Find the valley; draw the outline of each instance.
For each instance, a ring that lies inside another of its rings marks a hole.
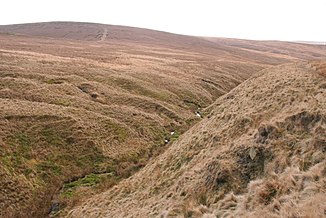
[[[33,217],[56,216],[87,217],[98,216],[121,217],[121,210],[128,209],[122,217],[141,217],[187,213],[212,214],[230,196],[231,190],[238,204],[232,203],[235,215],[243,215],[242,207],[244,200],[254,189],[246,188],[252,180],[263,179],[260,186],[264,188],[265,180],[273,177],[271,172],[277,172],[281,177],[288,170],[305,178],[318,173],[319,181],[310,183],[315,187],[321,187],[314,194],[323,193],[322,182],[325,178],[323,173],[325,109],[325,64],[326,46],[274,41],[256,41],[220,38],[206,38],[180,35],[145,29],[91,23],[51,22],[45,23],[0,26],[0,186],[0,217]],[[290,146],[302,146],[303,151],[284,151],[283,144]],[[141,198],[145,200],[136,207]],[[226,214],[231,208],[224,208]],[[289,162],[297,163],[292,167]]]

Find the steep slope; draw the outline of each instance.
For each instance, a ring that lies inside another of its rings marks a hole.
[[[326,137],[326,63],[301,63],[282,65],[264,70],[217,100],[209,109],[209,115],[180,137],[166,152],[150,161],[150,163],[133,176],[104,193],[93,197],[81,206],[76,208],[69,213],[69,217],[202,217],[268,217],[323,217],[325,213],[326,187],[326,166],[325,159]]]
[[[306,53],[305,59],[315,58],[313,54],[319,54],[321,58],[326,56],[326,47],[305,46],[287,55],[268,50],[259,51],[259,46],[249,50],[237,45],[233,46],[196,37],[178,35],[142,29],[97,24],[67,23],[47,23],[0,27],[0,32],[8,32],[0,35],[0,184],[0,217],[43,217],[49,213],[53,215],[62,208],[80,204],[86,197],[106,190],[131,175],[145,165],[148,160],[164,150],[186,130],[201,119],[195,115],[197,110],[204,118],[207,114],[203,109],[211,104],[219,97],[232,89],[255,73],[269,66],[299,59],[298,53]],[[297,44],[283,42],[275,51],[291,48]],[[100,31],[106,33],[97,37]]]

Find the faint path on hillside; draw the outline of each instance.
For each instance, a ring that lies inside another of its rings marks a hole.
[[[100,40],[102,42],[103,40],[104,42],[106,38],[108,33],[108,29],[106,28],[104,28],[103,33]]]

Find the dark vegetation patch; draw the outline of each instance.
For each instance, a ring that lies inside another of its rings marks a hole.
[[[260,177],[264,174],[264,169],[266,164],[273,159],[273,155],[271,151],[268,149],[264,147],[259,147],[253,148],[251,149],[255,149],[256,154],[254,158],[251,157],[250,152],[251,148],[246,146],[244,146],[239,148],[236,152],[237,160],[236,162],[237,166],[237,170],[240,174],[240,177],[242,181],[242,186],[243,188],[247,186],[247,185],[250,181]]]
[[[217,158],[217,160],[212,162],[206,166],[205,172],[207,172],[205,179],[205,186],[207,189],[217,193],[217,198],[223,197],[225,193],[229,192],[231,190],[236,193],[242,193],[247,186],[250,181],[262,177],[264,174],[264,170],[267,163],[273,159],[273,155],[271,151],[263,147],[258,147],[252,148],[245,146],[241,146],[231,151],[230,155],[235,156],[235,159],[231,158],[229,159],[221,158]],[[252,149],[255,149],[255,156],[251,155]]]
[[[314,126],[319,122],[325,123],[326,121],[325,117],[318,113],[313,114],[306,111],[304,111],[297,114],[293,115],[289,117],[285,120],[286,130],[289,131],[298,133],[303,132],[309,132],[312,128]]]
[[[256,137],[256,142],[258,143],[262,143],[262,144],[266,143],[270,139],[274,140],[280,137],[280,133],[278,129],[274,126],[270,125],[264,125],[258,128],[258,132],[255,137]]]

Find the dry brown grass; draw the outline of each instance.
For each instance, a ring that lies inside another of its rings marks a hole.
[[[325,48],[318,46],[300,46],[290,43],[257,42],[257,46],[246,48],[237,44],[229,45],[228,40],[221,42],[212,42],[204,39],[139,29],[89,24],[53,23],[55,24],[39,24],[13,27],[0,27],[0,32],[8,31],[14,34],[0,34],[0,161],[1,165],[0,196],[0,216],[41,217],[49,213],[50,207],[59,202],[60,207],[78,206],[89,196],[103,192],[138,171],[152,158],[166,149],[164,139],[168,138],[173,141],[195,123],[199,120],[194,113],[200,107],[205,117],[216,117],[204,108],[210,105],[220,96],[228,92],[255,73],[269,66],[299,59],[312,59],[317,55],[325,57]],[[234,128],[231,132],[226,124],[221,125],[221,135],[214,136],[210,129],[205,129],[201,135],[192,131],[195,142],[191,141],[189,151],[164,163],[165,169],[184,170],[213,138],[214,144],[219,144],[221,136],[236,137],[240,133],[247,133],[249,124],[260,121],[260,116],[245,116],[237,117]],[[171,184],[168,179],[153,187],[148,183],[151,193],[157,193]],[[204,192],[189,192],[199,196],[197,200],[188,200],[194,204],[212,200]],[[232,106],[229,113],[225,113],[225,119],[233,121],[238,109]],[[260,170],[254,177],[261,175],[261,168],[258,162],[248,167]],[[104,39],[101,35],[103,28],[108,28],[110,34]],[[242,172],[247,182],[253,178],[246,171]],[[225,101],[232,101],[234,94],[228,94]],[[225,184],[225,188],[231,189],[235,186]],[[233,165],[228,163],[226,168],[232,170]],[[172,130],[176,132],[176,136],[169,135]],[[217,110],[229,111],[229,108],[221,108]],[[287,54],[283,47],[292,51]],[[160,169],[153,174],[160,175]],[[228,176],[227,170],[221,175]],[[316,139],[316,147],[321,139]],[[242,41],[244,45],[250,42]],[[306,167],[306,161],[301,162]],[[222,181],[224,176],[218,178]],[[18,33],[28,34],[23,36]],[[186,197],[188,192],[184,191]]]
[[[325,192],[325,172],[326,91],[319,86],[325,81],[323,76],[316,74],[316,70],[308,63],[297,63],[289,65],[283,65],[263,71],[220,98],[212,105],[208,116],[180,137],[166,152],[154,159],[139,172],[107,192],[95,196],[69,213],[69,217],[86,217],[91,216],[108,217],[181,217],[185,216],[198,217],[323,217],[325,212],[324,200]]]

